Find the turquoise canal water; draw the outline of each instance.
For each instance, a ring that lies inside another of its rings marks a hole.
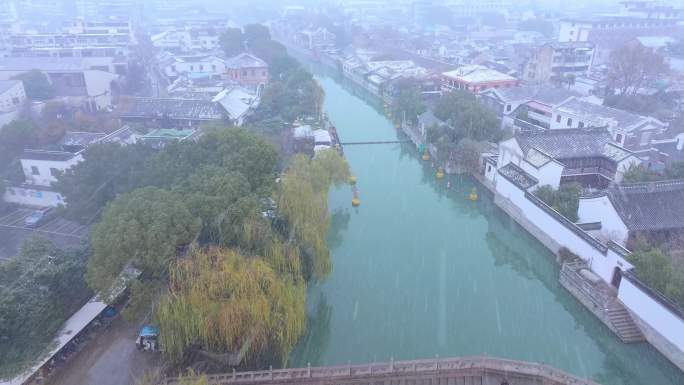
[[[446,180],[436,181],[430,162],[423,162],[414,148],[407,144],[345,146],[345,154],[358,180],[362,205],[357,209],[351,207],[352,191],[346,186],[331,193],[330,206],[333,211],[333,223],[329,238],[334,267],[328,279],[310,288],[309,305],[310,316],[308,332],[291,356],[289,366],[328,365],[409,359],[484,354],[546,363],[604,384],[684,384],[684,375],[647,343],[624,345],[560,286],[554,256],[495,206],[490,195],[478,186],[481,200],[474,202],[465,199],[476,182],[469,177],[450,177],[454,188],[446,190]],[[336,79],[317,71],[321,83],[326,92],[326,111],[338,129],[342,141],[395,140],[401,136],[381,113],[381,106]]]

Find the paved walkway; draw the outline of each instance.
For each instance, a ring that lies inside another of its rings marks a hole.
[[[135,346],[135,340],[139,328],[137,324],[126,322],[119,316],[106,331],[92,341],[74,356],[70,358],[66,365],[60,368],[46,381],[45,385],[132,385],[143,376],[146,371],[151,370],[158,366],[160,362],[160,357],[158,353],[142,352],[138,351]]]

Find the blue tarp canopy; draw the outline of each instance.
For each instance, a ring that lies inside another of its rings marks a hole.
[[[159,335],[159,328],[155,326],[150,325],[146,325],[141,329],[140,334],[141,337],[155,337]]]

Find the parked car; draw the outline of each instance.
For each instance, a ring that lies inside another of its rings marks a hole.
[[[52,209],[47,209],[43,210],[37,210],[33,212],[24,219],[24,225],[27,227],[33,228],[37,227],[46,221],[51,215],[53,211]]]

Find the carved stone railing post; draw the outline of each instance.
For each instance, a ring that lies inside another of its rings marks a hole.
[[[394,372],[394,360],[392,356],[390,359],[390,372]]]
[[[311,376],[311,365],[309,361],[307,364],[307,377],[310,378]]]
[[[272,365],[269,365],[270,378],[272,381],[273,377],[273,369]]]

